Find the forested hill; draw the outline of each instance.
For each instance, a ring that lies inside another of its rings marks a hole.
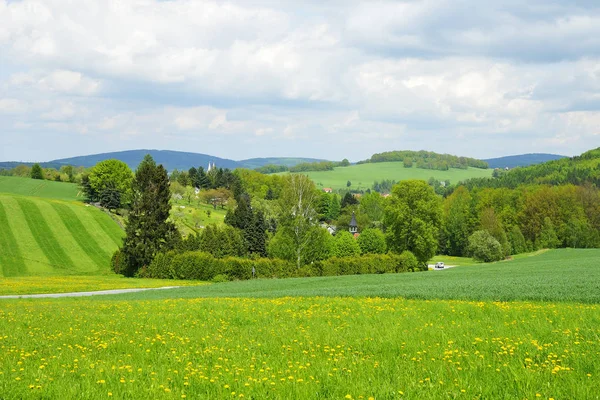
[[[564,158],[568,158],[566,156],[542,153],[533,153],[527,154],[509,156],[487,159],[482,160],[487,162],[490,168],[511,168],[528,166]]]
[[[579,185],[592,184],[600,187],[600,148],[589,151],[581,155],[570,158],[565,158],[531,166],[515,168],[508,171],[498,170],[494,172],[494,178],[479,178],[471,179],[463,183],[466,187],[503,187],[514,188],[520,185],[527,184],[546,184],[557,185],[570,184]]]
[[[414,165],[418,168],[441,170],[447,170],[451,168],[465,169],[472,167],[484,169],[488,169],[488,164],[484,161],[472,158],[458,156],[425,151],[391,151],[372,155],[370,159],[358,163],[366,163],[395,162],[404,162],[405,166],[410,166]]]
[[[109,159],[117,159],[126,163],[131,169],[135,169],[141,162],[146,154],[150,154],[157,164],[162,164],[169,172],[174,169],[187,170],[192,167],[202,166],[206,168],[209,162],[215,163],[217,167],[233,169],[240,166],[238,162],[233,160],[221,158],[205,154],[165,150],[135,150],[116,152],[98,154],[68,158],[51,161],[54,164],[71,165],[76,166],[91,167],[102,161]]]
[[[142,150],[134,150],[87,155],[61,159],[39,163],[44,168],[53,168],[57,170],[66,165],[71,165],[77,167],[91,167],[102,161],[110,159],[117,159],[126,163],[130,168],[135,169],[143,159],[146,154],[150,154],[158,164],[162,164],[169,171],[176,169],[186,171],[192,167],[207,167],[209,162],[214,163],[217,167],[230,169],[241,168],[254,169],[268,165],[274,165],[292,167],[302,163],[313,162],[320,162],[325,160],[309,158],[278,157],[264,158],[255,158],[237,161],[206,154],[165,150]],[[0,169],[11,169],[21,165],[33,166],[34,162],[23,162],[7,161],[0,163]]]

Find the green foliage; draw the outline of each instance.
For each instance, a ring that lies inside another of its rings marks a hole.
[[[375,192],[371,192],[363,195],[360,199],[360,211],[368,216],[370,221],[382,221],[383,219],[385,204],[385,199],[379,193]]]
[[[170,201],[169,179],[166,171],[162,165],[157,166],[151,156],[147,155],[137,169],[132,185],[132,206],[128,218],[126,229],[126,235],[122,249],[126,266],[124,273],[127,277],[135,275],[139,269],[150,264],[156,253],[171,249],[177,236],[179,235],[173,223],[168,221],[171,208]]]
[[[409,181],[401,182],[393,187],[391,196],[386,207],[384,221],[387,227],[386,236],[388,247],[391,251],[398,253],[408,250],[412,252],[421,263],[427,262],[436,252],[438,245],[438,234],[441,223],[441,201],[430,186],[424,181]]]
[[[114,159],[98,162],[90,171],[86,183],[92,191],[86,188],[83,189],[88,193],[88,197],[95,197],[90,193],[96,193],[101,202],[103,198],[106,200],[103,206],[107,204],[114,205],[114,201],[118,201],[118,206],[108,208],[119,208],[121,205],[129,203],[131,196],[131,183],[133,178],[133,174],[128,165],[121,161]],[[113,194],[116,192],[120,193],[117,195]]]
[[[556,248],[560,243],[553,224],[551,219],[549,217],[545,217],[538,243],[538,248]]]
[[[361,254],[382,254],[386,253],[387,249],[385,240],[385,236],[381,230],[373,228],[368,228],[363,230],[357,239],[357,242],[360,248]]]
[[[370,159],[364,162],[377,163],[384,162],[403,161],[410,160],[411,166],[413,159],[417,164],[417,168],[446,170],[449,168],[455,168],[464,169],[471,167],[484,169],[488,169],[488,164],[481,160],[466,157],[462,157],[446,154],[440,154],[432,152],[422,151],[391,151],[382,153],[374,154]]]
[[[315,162],[301,163],[289,168],[289,171],[293,173],[311,171],[330,171],[334,169],[334,163],[329,161],[322,161],[320,162]]]
[[[398,256],[397,263],[402,266],[403,270],[408,271],[418,271],[420,270],[425,271],[429,268],[426,263],[419,262],[416,257],[412,252],[408,251],[404,251]]]
[[[285,172],[289,170],[289,166],[283,165],[268,164],[263,166],[262,166],[255,169],[254,171],[256,171],[263,174],[271,174],[276,173]]]
[[[304,232],[303,237],[305,245],[301,248],[300,258],[300,266],[312,263],[312,262],[329,258],[333,248],[333,239],[327,230],[313,225],[308,228],[309,230]],[[279,229],[270,241],[268,247],[268,253],[270,257],[279,258],[295,262],[298,268],[298,248],[293,235],[289,235],[285,230]]]
[[[521,185],[540,184],[561,185],[570,184],[579,185],[590,184],[600,186],[600,148],[585,152],[580,156],[569,158],[565,158],[531,166],[515,168],[507,172],[500,174],[495,178],[483,178],[471,179],[465,182],[465,185],[471,189],[477,187],[490,187],[497,188],[502,187],[515,188]]]
[[[344,209],[345,207],[359,204],[359,202],[353,194],[347,191],[341,201],[341,208]]]
[[[521,231],[518,226],[514,225],[509,231],[508,235],[508,239],[512,250],[512,254],[517,254],[524,253],[531,250],[528,247],[525,239]]]
[[[457,256],[467,254],[468,238],[473,231],[475,226],[475,219],[473,211],[473,201],[471,196],[467,189],[463,187],[458,187],[444,202],[444,225],[443,236],[444,238],[443,245],[447,254]]]
[[[501,244],[486,230],[480,230],[473,233],[469,238],[469,245],[468,249],[470,254],[474,259],[485,262],[491,262],[503,259],[503,250]]]
[[[210,281],[251,280],[253,268],[257,278],[282,278],[297,277],[369,274],[396,273],[416,271],[420,269],[415,257],[409,251],[399,255],[372,254],[360,256],[333,257],[322,260],[317,260],[299,269],[295,267],[293,262],[275,258],[257,258],[253,259],[233,257],[216,258],[206,252],[192,251],[177,253],[172,251],[165,253],[159,253],[148,267],[141,270],[139,276],[149,278],[199,280]]]
[[[413,162],[412,158],[408,157],[405,157],[403,161],[403,167],[406,168],[412,168],[413,166]]]
[[[352,234],[346,231],[339,231],[336,235],[334,240],[334,244],[332,254],[335,257],[349,257],[356,256],[361,254],[361,249],[357,241]]]
[[[32,166],[31,170],[30,175],[32,179],[36,179],[40,180],[44,179],[43,174],[43,172],[41,166],[37,163],[36,163]]]
[[[283,191],[279,201],[277,232],[269,247],[269,253],[280,254],[288,260],[294,259],[298,268],[314,259],[315,246],[320,248],[319,239],[323,237],[321,228],[316,225],[318,218],[316,210],[320,194],[311,180],[306,175],[292,174],[285,177]]]
[[[189,251],[197,250],[208,253],[217,258],[223,258],[229,256],[241,257],[247,255],[247,249],[242,232],[238,229],[232,227],[228,225],[219,225],[211,224],[204,228],[198,235],[189,237],[183,241],[185,249]],[[185,245],[186,241],[190,243]]]
[[[335,220],[339,217],[341,209],[340,199],[339,198],[337,194],[333,194],[330,198],[330,203],[328,209],[327,220],[331,221]]]
[[[208,253],[197,251],[190,251],[181,253],[170,252],[158,254],[147,269],[143,270],[142,276],[152,278],[197,280],[210,281],[248,280],[252,278],[252,271],[254,267],[257,278],[281,278],[295,276],[295,268],[292,263],[283,260],[262,258],[252,259],[234,257],[216,258]]]

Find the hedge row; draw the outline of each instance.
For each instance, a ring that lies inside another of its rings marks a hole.
[[[222,258],[216,258],[207,253],[197,251],[180,253],[173,251],[158,254],[149,266],[140,270],[139,276],[151,278],[199,280],[205,281],[216,280],[244,280],[251,279],[253,267],[257,278],[276,278],[322,276],[393,273],[416,271],[421,269],[416,259],[412,253],[406,252],[400,255],[366,255],[359,257],[352,257],[332,258],[297,269],[293,263],[279,259],[258,258],[254,259],[232,257]]]

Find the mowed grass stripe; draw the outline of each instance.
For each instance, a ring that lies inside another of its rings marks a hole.
[[[101,228],[104,232],[113,242],[118,247],[122,246],[124,232],[118,224],[109,216],[102,212],[89,206],[86,210],[91,215]]]
[[[44,217],[35,203],[29,200],[20,197],[17,201],[24,215],[30,230],[39,246],[48,259],[51,265],[57,269],[64,270],[76,270],[75,265],[69,256],[62,247],[57,246],[57,239],[48,225]]]
[[[114,235],[107,234],[105,230],[97,223],[94,214],[98,213],[110,220],[109,216],[103,214],[103,212],[93,207],[87,207],[82,204],[65,203],[65,206],[72,210],[87,230],[89,234],[99,246],[109,257],[109,259],[119,246],[115,244],[115,240],[111,237]],[[119,239],[124,233],[119,229],[115,231],[119,236],[115,239]],[[118,228],[118,226],[115,222],[116,227]]]
[[[110,262],[111,254],[103,249],[96,241],[86,227],[75,213],[70,207],[64,204],[56,203],[52,203],[52,206],[56,211],[65,224],[72,236],[78,243],[81,247],[94,262],[98,269],[108,269]]]
[[[81,246],[80,239],[84,240],[90,240],[86,238],[80,238],[74,235],[53,206],[53,202],[41,200],[35,202],[42,213],[54,235],[57,239],[58,244],[62,249],[66,251],[70,258],[76,262],[75,267],[77,271],[84,272],[92,272],[97,271],[99,267],[95,260],[92,259],[85,249]]]
[[[0,199],[4,206],[8,221],[8,229],[11,230],[17,242],[20,253],[25,263],[27,271],[27,275],[43,275],[56,274],[55,270],[42,250],[39,246],[33,234],[29,228],[24,214],[17,202],[16,197],[9,195],[0,195]]]
[[[7,277],[26,275],[26,266],[20,254],[17,242],[9,226],[6,212],[2,203],[2,199],[0,196],[0,227],[2,227],[0,230],[0,275]]]

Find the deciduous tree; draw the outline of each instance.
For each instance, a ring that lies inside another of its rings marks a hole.
[[[427,262],[436,252],[438,245],[438,234],[441,223],[441,201],[432,188],[424,181],[406,180],[394,186],[385,211],[384,221],[387,227],[386,239],[389,249],[397,253],[401,253],[406,250],[411,251],[421,263]]]

